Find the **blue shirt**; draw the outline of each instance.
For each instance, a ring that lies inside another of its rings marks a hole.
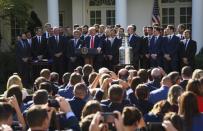
[[[161,86],[160,88],[155,90],[151,92],[150,91],[149,102],[152,102],[150,103],[154,104],[161,100],[166,100],[167,98],[168,93],[169,89],[169,87],[165,86]]]
[[[63,89],[59,89],[58,93],[59,95],[68,99],[69,99],[73,98],[74,94],[73,96],[73,91],[74,87],[72,85],[68,85]]]

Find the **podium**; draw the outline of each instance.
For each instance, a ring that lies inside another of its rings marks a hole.
[[[98,50],[95,48],[90,48],[82,47],[84,48],[75,49],[75,52],[76,56],[82,56],[84,59],[85,64],[88,64],[93,65],[93,61],[95,56],[99,54]]]

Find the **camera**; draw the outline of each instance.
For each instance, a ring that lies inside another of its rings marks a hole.
[[[59,108],[60,106],[58,101],[54,99],[49,99],[48,102],[48,106],[51,107]]]
[[[103,122],[106,123],[114,123],[114,119],[119,117],[117,116],[118,115],[112,112],[104,112],[100,114],[103,116]]]

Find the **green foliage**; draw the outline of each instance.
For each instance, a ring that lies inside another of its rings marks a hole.
[[[18,20],[25,22],[24,23],[25,25],[25,23],[28,19],[29,14],[29,10],[31,7],[31,6],[28,2],[30,1],[24,0],[0,0],[0,18],[4,20],[10,20],[10,18],[14,17]]]

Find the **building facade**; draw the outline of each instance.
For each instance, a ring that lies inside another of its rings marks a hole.
[[[137,27],[137,33],[142,36],[142,27],[146,26],[151,24],[151,21],[153,5],[154,0],[29,0],[32,4],[33,12],[34,10],[43,24],[48,22],[55,26],[72,26],[75,24],[83,25],[86,24],[91,26],[96,23],[99,24],[109,25],[120,24],[125,28],[130,24],[135,24]],[[198,45],[198,51],[200,50],[203,44],[203,37],[200,35],[203,34],[203,25],[202,27],[203,19],[203,11],[203,0],[159,0],[159,7],[162,27],[171,24],[176,26],[181,23],[186,25],[188,29],[192,30],[193,39],[197,41]],[[19,25],[15,25],[15,21],[11,27],[11,31],[7,30],[7,34],[2,28],[2,34],[4,38],[8,38],[16,36],[20,31],[21,29]]]

